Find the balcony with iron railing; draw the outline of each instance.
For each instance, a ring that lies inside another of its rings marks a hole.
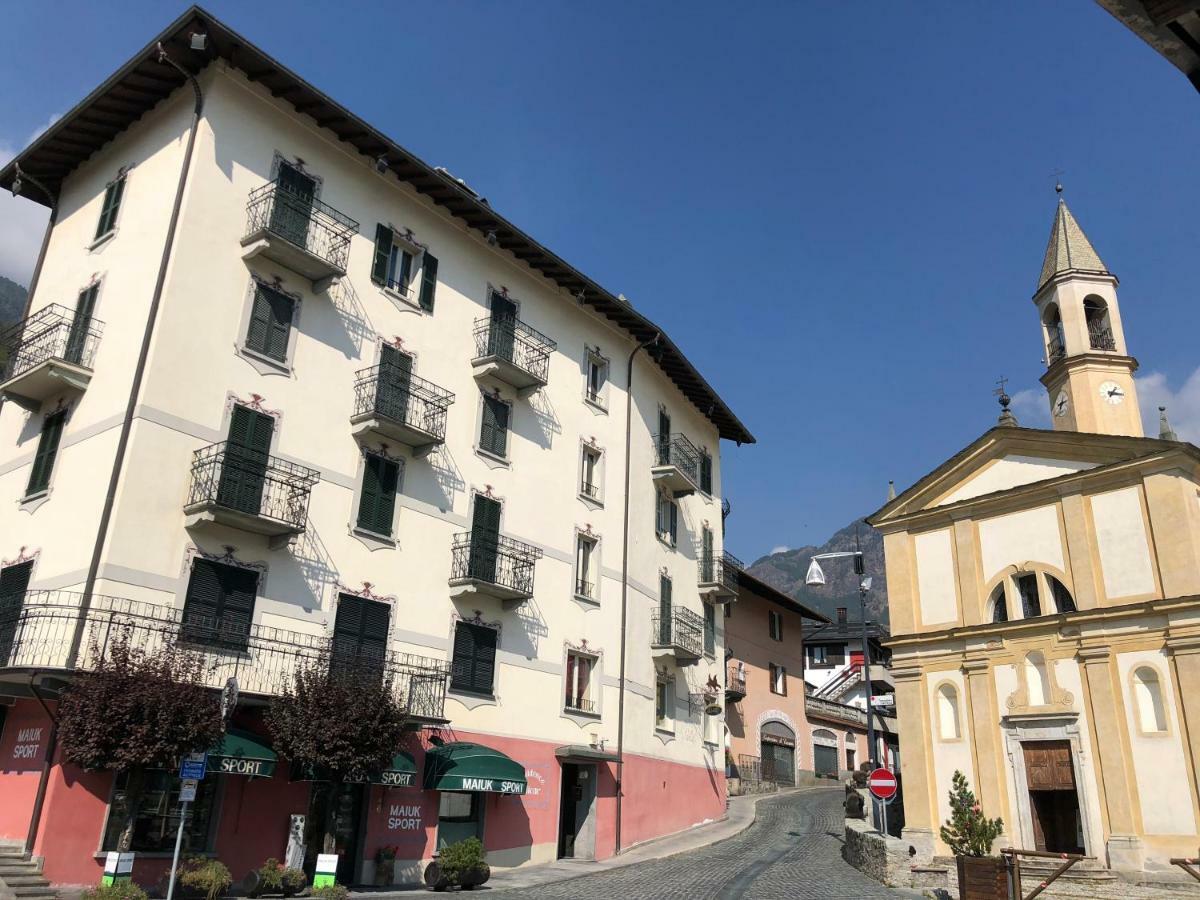
[[[745,565],[737,558],[727,551],[723,551],[720,555],[710,552],[706,553],[701,549],[698,561],[698,588],[701,595],[718,604],[736,600],[739,586],[738,573],[745,570]]]
[[[697,662],[704,655],[705,631],[703,618],[696,613],[686,608],[674,608],[664,615],[663,611],[659,610],[652,613],[651,622],[651,656],[657,658],[672,657],[677,665],[686,665]]]
[[[536,547],[491,531],[477,530],[456,535],[452,545],[452,570],[449,582],[452,596],[473,596],[490,597],[502,601],[505,608],[518,605],[532,598],[534,591],[535,562],[543,556],[543,551]]]
[[[359,371],[356,376],[354,409],[351,419],[352,429],[355,435],[369,434],[386,441],[404,444],[420,454],[444,443],[449,406],[454,403],[454,394],[428,381],[386,365],[377,365]]]
[[[1116,347],[1115,339],[1111,327],[1101,322],[1088,322],[1089,345],[1092,350],[1115,351]]]
[[[309,499],[313,487],[320,479],[319,473],[312,469],[223,440],[198,450],[193,455],[190,489],[184,511],[188,517],[186,524],[190,526],[206,523],[221,524],[285,541],[306,530]]]
[[[685,435],[678,433],[654,436],[654,463],[651,469],[652,479],[676,497],[685,496],[694,492],[700,487],[700,472],[702,453]]]
[[[474,331],[476,356],[471,362],[476,378],[491,378],[520,391],[534,391],[548,384],[550,357],[557,348],[556,342],[513,316],[489,316],[475,320]]]
[[[341,653],[330,635],[305,633],[186,613],[173,607],[96,594],[85,611],[82,594],[68,591],[30,591],[0,611],[0,681],[26,681],[32,671],[72,673],[92,671],[120,645],[147,654],[173,646],[195,658],[205,686],[220,690],[231,676],[237,678],[240,696],[254,703],[278,695],[292,685],[298,670],[319,665],[338,676],[382,678],[414,720],[445,723],[444,702],[450,666],[444,661],[391,650],[371,655]],[[79,635],[75,659],[70,658],[77,631]]]
[[[1066,352],[1064,340],[1060,330],[1051,334],[1048,343],[1048,347],[1047,366],[1052,365],[1056,362],[1065,358]]]
[[[251,192],[247,209],[248,217],[246,234],[241,243],[245,249],[243,257],[249,259],[259,254],[313,281],[319,291],[333,279],[344,276],[347,268],[351,239],[360,230],[357,222],[330,206],[316,199],[292,192],[274,180]]]
[[[565,701],[564,707],[564,711],[572,713],[579,713],[590,716],[597,716],[598,712],[596,706],[595,701],[584,697],[568,696]]]
[[[737,702],[745,698],[747,691],[745,664],[738,661],[732,661],[727,666],[727,675],[725,689],[725,697],[727,702]]]
[[[63,391],[85,391],[91,379],[95,357],[104,325],[90,316],[77,317],[74,311],[58,304],[51,304],[0,332],[0,347],[3,351],[4,366],[0,370],[0,393],[39,402]]]

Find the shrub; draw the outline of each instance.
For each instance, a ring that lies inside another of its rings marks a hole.
[[[216,859],[191,858],[186,861],[179,875],[179,882],[182,886],[204,893],[206,900],[217,900],[232,886],[232,877],[227,867]]]
[[[283,891],[283,878],[284,868],[276,858],[268,858],[263,865],[257,870],[258,878],[257,893],[271,893]]]
[[[337,883],[312,889],[309,896],[313,900],[348,900],[348,889],[343,885]]]
[[[305,873],[302,869],[291,867],[285,867],[282,872],[282,878],[283,892],[289,896],[300,893],[307,885],[307,877]]]
[[[483,866],[485,858],[482,843],[478,838],[473,837],[446,846],[439,851],[438,861],[443,875],[451,885],[461,884],[468,873]]]
[[[147,900],[148,895],[143,889],[129,881],[125,881],[107,885],[100,885],[86,889],[82,893],[82,900]]]
[[[983,816],[981,807],[972,791],[966,777],[957,769],[952,776],[952,788],[949,794],[951,817],[940,829],[940,837],[951,849],[955,856],[985,857],[989,855],[994,841],[1004,828],[1000,818],[990,820]]]

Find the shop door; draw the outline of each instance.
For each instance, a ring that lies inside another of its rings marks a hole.
[[[1082,826],[1069,741],[1064,741],[1024,742],[1023,751],[1026,766],[1032,823],[1036,850],[1057,853],[1083,853]]]
[[[762,772],[763,781],[770,781],[780,785],[789,786],[793,785],[795,781],[795,775],[794,748],[774,743],[768,743],[764,741],[761,748]]]
[[[593,812],[596,784],[596,767],[592,765],[580,765],[564,763],[562,767],[558,856],[564,858],[595,859],[595,819]]]
[[[326,817],[332,814],[333,852],[338,854],[337,880],[339,884],[354,885],[357,875],[357,864],[361,857],[363,822],[363,797],[365,786],[361,784],[341,784],[336,787],[329,782],[314,782],[305,829],[305,870],[311,880],[315,870],[317,855],[323,852]]]

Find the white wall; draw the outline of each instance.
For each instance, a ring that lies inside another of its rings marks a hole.
[[[1104,589],[1109,600],[1153,593],[1155,588],[1150,552],[1142,510],[1141,491],[1136,486],[1091,496],[1090,504],[1103,576]]]

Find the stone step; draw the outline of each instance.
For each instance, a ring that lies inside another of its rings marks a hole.
[[[25,898],[25,900],[34,900],[34,898],[57,898],[57,892],[47,884],[36,886],[25,885],[21,886],[12,886],[10,889],[12,894],[19,898]]]
[[[22,866],[0,866],[0,880],[7,880],[11,877],[19,877],[30,876],[41,877],[41,870],[34,863]]]
[[[27,885],[35,886],[48,885],[48,882],[37,871],[24,874],[4,874],[0,879],[10,887],[14,888],[18,886]]]

